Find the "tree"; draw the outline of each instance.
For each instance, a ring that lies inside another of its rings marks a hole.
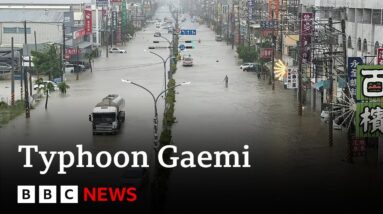
[[[58,87],[60,91],[62,94],[66,94],[68,88],[69,90],[70,86],[65,83],[67,82],[62,82],[58,84]]]
[[[91,73],[92,71],[92,62],[93,60],[96,56],[98,49],[94,49],[93,51],[92,49],[90,53],[86,53],[85,56],[88,60],[88,62],[90,67]]]
[[[51,80],[53,75],[53,78],[60,77],[62,72],[61,70],[60,63],[60,56],[57,49],[55,45],[52,44],[52,45],[47,46],[49,47],[42,52],[40,52],[32,51],[32,56],[33,56],[32,60],[37,71],[38,69],[42,74],[47,75],[49,76],[49,80]]]
[[[240,59],[241,59],[245,62],[254,62],[257,58],[258,55],[256,49],[254,47],[250,47],[241,45],[237,48],[237,52]]]
[[[42,78],[40,78],[34,82],[37,84],[38,94],[42,89],[43,91],[46,96],[45,109],[47,109],[48,104],[48,100],[50,92],[54,91],[55,89],[54,90],[54,85],[50,82],[44,82]],[[45,87],[40,87],[42,85]]]

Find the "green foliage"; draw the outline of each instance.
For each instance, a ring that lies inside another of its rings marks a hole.
[[[60,91],[62,94],[66,94],[68,88],[69,90],[70,86],[65,83],[67,82],[62,82],[58,84],[58,87]]]
[[[166,103],[168,107],[164,115],[164,125],[166,125],[170,127],[175,123],[176,119],[174,116],[175,102],[176,101],[175,96],[175,89],[171,87],[173,87],[177,84],[176,83],[174,79],[170,79],[168,83],[168,88],[172,88],[168,90],[166,98]]]
[[[53,78],[60,77],[62,73],[60,65],[60,55],[55,45],[51,44],[47,49],[42,52],[40,52],[32,51],[32,56],[33,56],[32,60],[35,66],[35,69],[39,71],[39,73],[45,75],[49,75],[49,79]]]
[[[15,118],[24,112],[25,106],[25,105],[24,101],[20,100],[16,101],[14,106],[11,106],[4,102],[0,102],[0,124],[5,124],[9,122],[11,120]]]
[[[250,47],[241,45],[237,48],[237,52],[240,59],[241,59],[245,62],[253,62],[257,59],[258,55],[258,54],[255,48],[254,47]]]

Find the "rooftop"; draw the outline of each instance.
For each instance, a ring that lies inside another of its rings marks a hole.
[[[68,10],[61,10],[63,11],[58,10],[40,9],[33,10],[29,9],[0,9],[0,22],[21,22],[25,21],[30,22],[45,22],[47,23],[52,22],[54,23],[63,22],[63,12]]]

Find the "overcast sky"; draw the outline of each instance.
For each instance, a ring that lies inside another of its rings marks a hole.
[[[83,2],[85,3],[89,3],[92,1],[90,0],[0,0],[0,3],[79,3]]]

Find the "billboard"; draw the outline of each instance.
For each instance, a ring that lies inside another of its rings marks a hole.
[[[288,89],[294,89],[298,88],[298,68],[296,67],[289,67],[287,73],[286,84]]]
[[[301,55],[302,63],[305,64],[310,62],[311,60],[311,50],[310,48],[311,44],[311,40],[313,29],[313,13],[302,13],[301,16],[301,32],[300,39]]]
[[[92,33],[92,10],[84,10],[85,20],[85,25],[84,23],[85,31],[86,35],[88,35]]]
[[[357,78],[357,66],[363,64],[363,61],[361,57],[348,57],[348,67],[347,65],[348,71],[348,79],[350,91],[350,93],[352,96],[355,101],[356,99],[356,90],[357,86],[356,82]]]
[[[356,108],[355,122],[356,126],[356,137],[377,137],[382,135],[383,131],[383,65],[357,65],[357,98],[358,102]]]

